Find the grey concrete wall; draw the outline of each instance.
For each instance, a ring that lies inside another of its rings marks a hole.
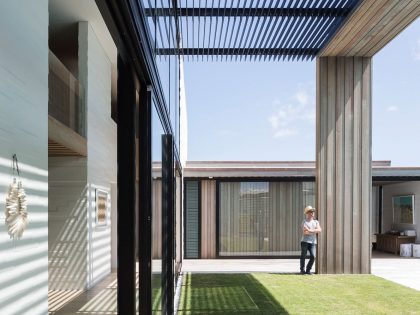
[[[372,208],[371,153],[371,59],[358,57],[322,57],[317,59],[317,99],[316,172],[317,188],[318,196],[317,205],[320,223],[324,228],[319,238],[317,264],[317,270],[321,273],[370,273],[371,206]]]
[[[87,204],[88,210],[88,287],[92,286],[112,271],[111,270],[111,183],[117,181],[117,130],[115,122],[111,118],[111,63],[94,30],[88,22],[79,22],[79,79],[85,87],[87,122],[87,132],[88,154],[87,160],[88,196]],[[95,201],[96,189],[108,191],[108,221],[106,226],[97,226],[96,221],[96,206]]]
[[[420,181],[412,181],[414,182],[409,182],[387,185],[383,185],[383,233],[384,233],[392,229],[403,231],[403,230],[412,229],[416,230],[417,237],[416,242],[420,242]],[[392,197],[400,195],[411,195],[414,194],[414,205],[415,209],[414,214],[414,224],[393,224],[393,212]]]
[[[48,0],[33,1],[23,0],[21,1],[0,1],[0,150],[0,295],[0,314],[17,315],[32,314],[47,314],[48,272],[48,128]],[[5,216],[4,212],[7,187],[12,181],[12,154],[17,154],[20,164],[22,182],[27,194],[29,223],[21,239],[13,241],[9,237],[5,223]]]

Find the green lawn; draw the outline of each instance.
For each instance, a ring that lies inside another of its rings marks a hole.
[[[312,314],[341,314],[393,314],[420,314],[420,292],[371,275],[317,275],[307,276],[282,274],[256,273],[254,274],[188,274],[184,276],[179,314]]]

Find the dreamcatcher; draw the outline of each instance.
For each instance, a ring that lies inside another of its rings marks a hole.
[[[9,186],[8,193],[6,199],[5,217],[5,222],[8,228],[8,233],[12,239],[20,239],[28,223],[27,204],[26,196],[25,191],[22,186],[22,183],[20,179],[20,173],[18,165],[18,161],[15,153],[13,156],[13,182]],[[18,180],[16,179],[15,174],[15,170],[18,176]]]

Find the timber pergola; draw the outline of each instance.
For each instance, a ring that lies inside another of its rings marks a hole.
[[[99,8],[118,48],[121,64],[121,81],[118,98],[128,107],[135,106],[134,87],[140,80],[144,102],[140,105],[141,147],[139,159],[140,167],[140,183],[138,203],[141,210],[138,225],[140,240],[138,247],[140,254],[139,269],[140,273],[139,304],[141,314],[151,314],[151,160],[150,156],[151,146],[150,112],[152,97],[160,113],[166,133],[171,134],[172,128],[156,60],[175,56],[179,60],[210,61],[215,59],[225,61],[237,60],[268,61],[317,59],[316,170],[317,194],[317,207],[324,230],[319,239],[317,262],[317,273],[370,273],[370,228],[372,176],[371,171],[372,112],[371,89],[371,57],[388,43],[420,15],[420,0],[265,0],[261,1],[241,0],[96,0]],[[118,122],[119,137],[118,172],[118,239],[128,239],[129,245],[118,251],[118,265],[121,270],[130,270],[130,277],[118,276],[118,309],[121,314],[135,314],[136,304],[134,270],[135,266],[133,213],[126,213],[134,210],[133,163],[135,156],[133,143],[134,127],[133,118],[134,108],[123,110]],[[172,295],[171,288],[165,288],[166,297]],[[125,137],[131,139],[127,146],[121,141]],[[163,203],[173,196],[163,195]]]

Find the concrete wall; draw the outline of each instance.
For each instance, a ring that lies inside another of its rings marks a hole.
[[[85,87],[85,93],[87,108],[87,131],[88,153],[87,164],[88,198],[87,202],[88,212],[88,273],[87,286],[91,287],[105,276],[111,272],[111,183],[117,181],[117,131],[115,122],[111,118],[111,62],[89,22],[79,22],[79,79]],[[108,191],[108,221],[106,226],[97,226],[96,221],[96,207],[95,203],[96,189]]]
[[[16,315],[31,314],[47,314],[48,272],[48,153],[47,143],[48,131],[47,127],[48,109],[48,0],[33,1],[23,0],[21,1],[0,1],[0,175],[0,314]],[[11,163],[12,154],[17,154],[23,184],[27,194],[29,223],[21,239],[14,241],[10,239],[4,222],[5,218],[4,211],[7,187],[12,180]]]
[[[386,185],[383,186],[383,233],[384,233],[392,229],[400,230],[415,229],[417,236],[416,242],[420,242],[420,182],[417,181],[413,182],[408,182],[396,184]],[[414,201],[414,205],[415,209],[414,214],[414,224],[393,224],[393,212],[392,197],[398,195],[410,195],[415,194]]]
[[[49,157],[49,178],[48,182],[49,194],[48,216],[49,220],[48,229],[49,233],[48,237],[49,273],[49,290],[69,290],[84,289],[86,286],[87,268],[87,233],[86,229],[87,223],[87,206],[86,202],[87,196],[87,159],[74,157]]]

